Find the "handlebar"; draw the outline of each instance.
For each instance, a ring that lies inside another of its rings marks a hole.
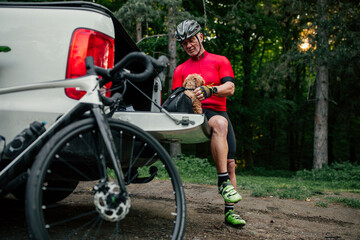
[[[148,56],[141,52],[132,52],[127,55],[110,70],[109,75],[114,76],[118,71],[120,75],[120,78],[126,78],[132,81],[137,82],[143,81],[150,77],[152,74],[154,69]],[[141,73],[131,73],[123,71],[124,68],[128,66],[134,62],[139,62],[144,64],[145,66],[145,70]]]
[[[119,101],[121,101],[123,96],[120,93],[116,92],[112,97],[105,97],[107,96],[100,95],[103,103],[106,106],[110,106],[116,102]]]
[[[168,61],[167,57],[161,56],[158,60],[141,52],[131,52],[125,56],[122,60],[115,64],[114,68],[110,69],[106,69],[96,66],[95,66],[93,57],[89,56],[85,59],[85,64],[87,71],[87,75],[97,75],[101,76],[99,83],[100,87],[111,81],[117,81],[126,79],[130,80],[134,82],[139,82],[144,81],[152,76],[155,70],[157,72],[161,72],[167,67]],[[142,73],[130,73],[124,69],[134,62],[140,63],[144,65],[145,69]],[[108,106],[111,105],[117,101],[117,99],[121,99],[122,95],[119,96],[115,93],[112,98],[108,98],[104,96],[101,97],[104,105]]]
[[[85,59],[85,63],[88,75],[101,75],[102,79],[101,85],[103,85],[110,81],[115,81],[115,75],[119,74],[120,79],[128,79],[134,82],[140,82],[145,80],[149,78],[154,72],[154,68],[162,71],[167,65],[166,61],[161,58],[158,60],[149,56],[144,53],[140,52],[131,52],[122,59],[122,60],[115,64],[114,68],[110,69],[106,69],[96,66],[95,66],[94,62],[93,57],[90,56]],[[142,63],[145,67],[145,70],[140,73],[131,73],[123,70],[128,66],[134,62]]]
[[[167,67],[169,60],[166,56],[163,55],[161,56],[157,59],[154,58],[150,56],[147,57],[150,58],[151,62],[153,65],[155,70],[159,72],[161,72]]]

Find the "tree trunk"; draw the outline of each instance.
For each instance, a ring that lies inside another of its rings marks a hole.
[[[137,42],[139,42],[142,38],[142,24],[140,20],[139,20],[140,18],[138,17],[136,21],[136,30]]]
[[[180,142],[172,142],[169,144],[170,150],[169,148],[169,153],[172,158],[176,158],[180,155],[182,154],[181,151],[181,146]]]
[[[324,166],[328,164],[328,70],[326,65],[320,65],[318,70],[318,74],[316,84],[315,120],[314,139],[314,150],[313,169],[320,169]]]
[[[167,23],[166,25],[168,30],[167,35],[168,33],[168,42],[169,62],[168,83],[169,88],[168,89],[168,93],[170,96],[173,80],[173,74],[177,65],[176,56],[176,49],[175,28],[176,24],[175,21],[173,11],[174,8],[171,6],[168,7]],[[170,156],[172,157],[176,157],[182,153],[181,148],[181,144],[179,143],[170,143]]]
[[[168,71],[169,87],[168,92],[170,95],[173,79],[173,74],[175,69],[177,65],[176,56],[176,48],[175,29],[176,25],[175,23],[175,19],[171,16],[173,16],[173,7],[169,6],[168,11],[168,18],[167,25],[168,33],[167,31],[168,37],[168,50],[170,58],[169,59],[169,73]]]
[[[318,26],[318,44],[317,65],[316,93],[315,110],[314,144],[314,148],[313,169],[320,169],[324,166],[328,165],[328,77],[328,67],[327,60],[328,46],[326,26],[327,16],[327,4],[326,0],[318,0],[317,5],[319,13],[320,20]]]
[[[251,107],[251,77],[252,67],[250,43],[250,31],[244,31],[243,38],[244,42],[243,47],[244,48],[242,58],[242,63],[244,71],[243,93],[242,96],[241,103],[245,108],[250,109]],[[243,153],[246,164],[246,167],[253,167],[254,165],[252,146],[253,136],[253,130],[250,116],[244,115],[242,120],[245,127],[243,134],[245,138],[244,139]]]

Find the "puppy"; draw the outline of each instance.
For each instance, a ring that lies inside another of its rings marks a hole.
[[[187,89],[193,89],[191,90],[185,90],[184,93],[191,98],[193,107],[192,106],[194,113],[198,114],[202,114],[203,113],[200,100],[198,100],[193,91],[194,90],[198,87],[199,87],[205,84],[205,82],[203,78],[198,74],[189,74],[186,78],[183,83],[183,87],[184,87]]]

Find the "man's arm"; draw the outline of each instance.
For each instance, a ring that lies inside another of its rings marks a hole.
[[[232,82],[228,81],[221,85],[217,86],[216,87],[218,91],[216,94],[213,95],[220,97],[225,97],[232,96],[234,94],[235,88],[235,84]]]
[[[233,95],[235,90],[235,85],[233,82],[229,81],[221,85],[217,86],[216,87],[218,91],[215,95],[216,96],[221,97],[225,97]],[[200,87],[199,87],[195,89],[194,92],[197,98],[201,101],[205,99],[204,95]]]

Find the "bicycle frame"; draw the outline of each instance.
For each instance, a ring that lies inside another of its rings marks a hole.
[[[0,195],[3,191],[6,184],[1,183],[10,181],[18,176],[12,176],[15,168],[21,164],[27,164],[22,162],[26,153],[33,151],[36,147],[40,146],[59,130],[79,117],[88,111],[92,112],[98,126],[106,147],[109,153],[110,159],[113,164],[117,179],[120,184],[121,192],[126,193],[124,178],[119,159],[113,140],[112,135],[103,108],[103,104],[100,97],[98,77],[95,74],[83,77],[72,79],[60,80],[36,83],[27,85],[5,88],[0,89],[0,95],[5,94],[17,93],[17,92],[37,90],[41,89],[60,88],[77,87],[87,92],[72,108],[65,113],[41,135],[5,167],[0,173]],[[103,174],[101,181],[105,181],[108,179],[104,179],[107,174]]]

